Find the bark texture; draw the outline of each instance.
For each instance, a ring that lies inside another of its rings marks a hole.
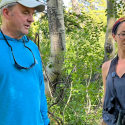
[[[105,48],[104,62],[108,61],[109,60],[114,58],[115,54],[115,42],[112,36],[112,28],[115,22],[115,15],[113,13],[114,5],[115,4],[110,1],[112,0],[107,0],[107,10],[108,8],[107,17],[107,28],[105,42],[104,48]],[[113,15],[113,17],[110,16]]]
[[[45,79],[45,89],[46,95],[51,96],[51,94],[50,90],[53,89],[53,82],[58,79],[61,73],[61,71],[63,64],[64,60],[65,44],[65,29],[64,22],[63,9],[63,5],[62,0],[48,0],[47,3],[47,9],[49,24],[49,29],[51,45],[51,53],[50,60],[46,68]]]
[[[73,11],[78,15],[80,14],[80,9],[78,0],[72,0]]]

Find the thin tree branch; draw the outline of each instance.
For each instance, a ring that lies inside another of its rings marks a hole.
[[[71,88],[69,97],[67,102],[64,108],[63,113],[63,124],[64,122],[64,113],[68,103],[69,103],[72,95],[72,83],[74,82],[71,82]]]
[[[60,125],[60,123],[57,121],[60,120],[61,123],[63,125],[63,123],[62,119],[54,115],[52,112],[48,111],[49,114],[52,114],[50,115],[57,118],[55,119],[57,119],[59,120],[57,120],[56,120],[58,124],[59,125]]]

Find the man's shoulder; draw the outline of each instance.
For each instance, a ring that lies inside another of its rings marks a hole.
[[[34,41],[30,39],[26,36],[24,36],[25,38],[26,40],[27,38],[26,43],[28,44],[35,47],[36,48],[38,48],[37,45],[33,42]]]
[[[3,39],[3,36],[0,30],[0,40]]]
[[[38,47],[33,41],[29,39],[27,43],[26,42],[26,46],[28,46],[33,52],[34,53],[35,53],[40,56],[40,53]]]

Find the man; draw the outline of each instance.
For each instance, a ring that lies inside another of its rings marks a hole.
[[[0,125],[48,125],[50,121],[49,120],[47,114],[47,105],[46,98],[44,92],[44,83],[42,69],[42,65],[40,55],[37,46],[30,40],[25,36],[27,34],[31,24],[34,20],[33,15],[35,11],[40,12],[42,12],[45,8],[46,7],[39,2],[35,0],[2,0],[0,4],[2,19],[2,25],[0,33]]]

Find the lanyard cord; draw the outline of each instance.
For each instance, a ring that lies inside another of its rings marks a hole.
[[[31,52],[33,56],[34,62],[29,68],[21,66],[22,65],[19,65],[15,59],[13,52],[12,46],[9,44],[5,36],[2,31],[3,30],[0,30],[7,44],[11,49],[12,54],[16,67],[20,68],[21,69],[28,69],[33,67],[33,65],[34,67],[36,63],[35,58],[35,57],[32,51],[29,47],[25,46],[24,38],[23,41],[24,47],[28,49],[29,51],[30,49],[30,53]],[[28,37],[27,39],[29,40]]]
[[[11,47],[6,38],[2,31],[3,30],[0,30],[6,42],[11,49],[11,51],[13,51],[12,47]]]

